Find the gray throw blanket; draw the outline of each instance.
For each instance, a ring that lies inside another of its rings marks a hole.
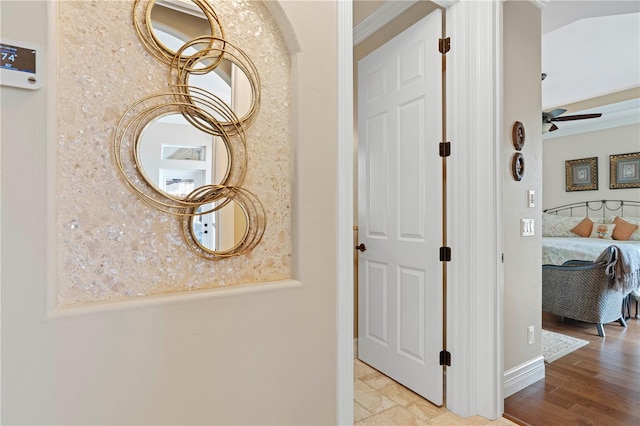
[[[613,289],[620,291],[625,295],[640,288],[640,257],[637,256],[637,251],[631,251],[628,247],[612,245],[602,252],[595,262],[597,263],[602,262],[606,263],[606,267],[605,271],[606,275],[612,279],[613,285]]]

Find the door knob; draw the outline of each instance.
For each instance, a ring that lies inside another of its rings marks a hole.
[[[361,243],[361,244],[355,247],[355,249],[360,250],[362,252],[366,251],[367,249],[365,245],[366,244]]]

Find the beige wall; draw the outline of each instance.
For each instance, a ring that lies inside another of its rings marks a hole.
[[[47,211],[48,184],[51,150],[57,135],[47,133],[47,99],[55,95],[55,81],[47,81],[38,92],[2,87],[1,182],[2,294],[2,424],[334,424],[336,417],[336,232],[337,207],[334,191],[337,173],[336,72],[336,5],[332,2],[312,2],[282,2],[281,7],[295,32],[301,49],[292,59],[294,113],[291,132],[295,153],[292,200],[294,276],[300,283],[286,282],[276,285],[153,298],[136,302],[86,306],[71,316],[47,317],[47,288],[56,269],[47,248],[47,235],[55,232],[55,211]],[[1,1],[2,36],[47,45],[47,3],[40,2]],[[94,45],[109,43],[109,33],[91,39]],[[119,16],[96,16],[95,25]],[[99,191],[104,181],[97,175],[94,190]]]
[[[544,179],[543,208],[547,208],[582,201],[610,199],[619,199],[640,201],[640,189],[609,189],[610,155],[640,152],[640,124],[634,124],[618,127],[548,139],[543,142],[543,171]],[[565,161],[592,157],[598,157],[598,190],[566,192]]]
[[[504,42],[503,70],[504,84],[503,172],[504,296],[504,370],[506,371],[541,355],[540,329],[541,325],[541,233],[542,149],[540,112],[541,108],[541,49],[540,11],[532,2],[506,1],[503,8]],[[511,142],[512,125],[517,120],[525,125],[526,139],[522,151],[525,161],[525,172],[523,180],[518,182],[512,178],[510,170],[511,156],[516,152]],[[535,219],[535,237],[520,237],[520,221],[523,217]],[[537,196],[536,208],[528,208],[526,202],[527,190],[534,190]],[[535,344],[527,344],[527,326],[535,326]]]

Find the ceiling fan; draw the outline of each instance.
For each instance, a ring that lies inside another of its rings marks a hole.
[[[559,127],[554,124],[554,122],[569,121],[587,119],[602,117],[602,113],[582,114],[571,115],[562,117],[559,117],[568,110],[564,109],[555,109],[548,112],[542,112],[542,119],[543,133],[557,130]]]
[[[579,114],[562,117],[559,116],[563,114],[568,110],[559,108],[548,112],[542,112],[542,121],[543,133],[545,133],[559,129],[559,127],[554,124],[554,122],[569,121],[587,119],[602,117],[602,113],[583,114]],[[541,76],[543,81],[548,75],[543,72]]]

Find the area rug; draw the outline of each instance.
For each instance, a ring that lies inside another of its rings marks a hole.
[[[568,354],[589,343],[588,341],[561,334],[542,329],[542,352],[545,363],[550,363]]]

